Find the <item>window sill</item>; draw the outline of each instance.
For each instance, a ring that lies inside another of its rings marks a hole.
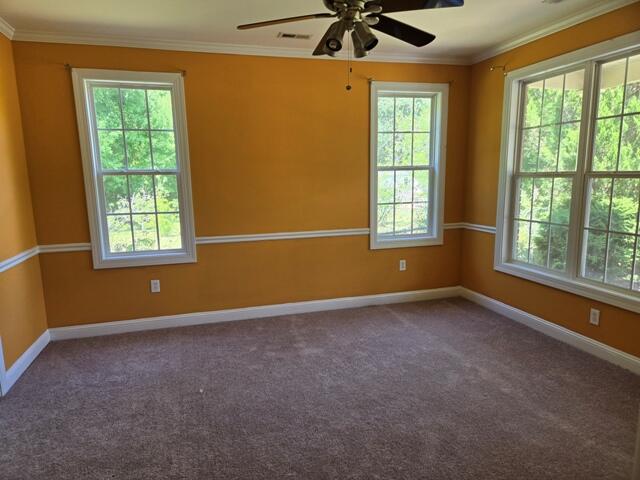
[[[496,271],[518,277],[567,292],[600,302],[618,307],[636,313],[640,313],[640,296],[632,293],[626,293],[612,289],[599,287],[599,286],[586,281],[574,280],[517,264],[511,263],[501,263],[494,266]]]
[[[381,239],[377,238],[372,235],[370,241],[370,249],[373,250],[399,248],[424,247],[427,246],[440,246],[444,244],[442,236],[437,237],[431,236],[426,237],[400,238]]]
[[[148,254],[142,254],[134,256],[128,256],[124,255],[118,256],[110,256],[103,259],[98,253],[94,252],[94,269],[98,270],[102,269],[123,268],[149,266],[181,264],[192,263],[196,263],[197,258],[194,250],[194,254],[181,252],[177,253],[173,252],[169,253],[159,253],[155,252]]]

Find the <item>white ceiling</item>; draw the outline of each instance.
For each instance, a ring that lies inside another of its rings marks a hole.
[[[263,51],[285,52],[309,55],[332,20],[314,20],[247,31],[236,31],[237,24],[326,11],[321,0],[46,0],[0,0],[0,14],[16,31],[16,40],[49,39],[53,41],[73,40],[82,43],[142,44],[146,41],[159,40],[166,45],[174,42],[176,46],[192,44],[212,44],[237,50],[256,48]],[[545,3],[541,0],[466,0],[464,7],[410,12],[390,15],[404,22],[434,33],[438,38],[433,44],[419,49],[382,34],[380,44],[371,55],[371,59],[431,59],[467,61],[481,57],[541,33],[552,31],[629,3],[635,0],[563,0],[559,3]],[[280,32],[312,34],[311,40],[279,39],[276,35]]]

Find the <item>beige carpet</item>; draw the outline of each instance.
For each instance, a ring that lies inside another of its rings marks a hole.
[[[559,480],[630,479],[640,396],[640,378],[463,300],[442,301],[356,309],[62,342],[49,345],[5,399],[0,400],[0,479],[352,479]]]

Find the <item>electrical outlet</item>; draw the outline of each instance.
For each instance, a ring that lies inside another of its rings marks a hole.
[[[151,293],[159,293],[160,291],[160,280],[151,280],[150,285],[151,289]]]
[[[399,270],[402,271],[406,271],[407,269],[407,265],[406,260],[403,259],[399,261]]]
[[[590,324],[595,326],[599,326],[600,322],[600,311],[592,308],[590,312],[590,316],[589,321]]]

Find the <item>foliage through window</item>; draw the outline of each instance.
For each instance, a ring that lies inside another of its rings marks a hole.
[[[122,72],[74,71],[76,91],[83,120],[81,131],[86,139],[89,158],[85,162],[90,187],[88,191],[90,208],[95,206],[95,224],[92,230],[94,247],[99,246],[97,263],[101,265],[124,266],[135,264],[171,263],[193,260],[193,241],[187,163],[185,145],[183,111],[180,76],[171,74],[129,74]]]
[[[372,143],[372,213],[372,248],[378,248],[423,245],[441,243],[442,217],[441,193],[444,174],[444,161],[442,157],[443,131],[443,114],[446,110],[447,85],[409,84],[394,84],[375,82],[372,86],[372,123],[371,127]]]
[[[593,291],[614,293],[627,307],[640,290],[640,51],[574,62],[574,67],[545,69],[545,73],[507,80],[515,117],[506,120],[516,127],[511,142],[513,149],[504,197],[508,203],[500,216],[504,221],[500,227],[497,245],[497,268],[508,273],[528,272],[527,278],[555,278],[569,281],[558,285],[577,285],[578,294]],[[547,275],[536,277],[536,271]]]

